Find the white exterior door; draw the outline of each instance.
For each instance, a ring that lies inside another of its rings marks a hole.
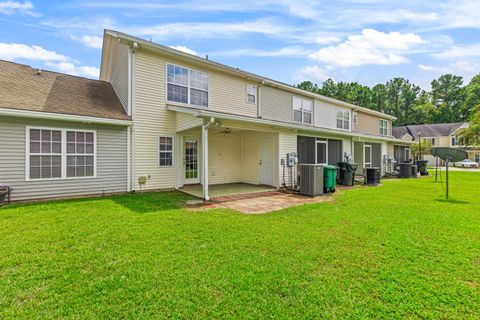
[[[259,144],[259,160],[260,180],[260,184],[272,186],[273,184],[273,138],[261,138]]]
[[[194,184],[199,183],[199,175],[200,177],[198,151],[199,147],[198,138],[185,138],[184,143],[184,184]]]
[[[369,144],[365,144],[364,147],[364,167],[366,168],[370,168],[372,165],[372,146]]]

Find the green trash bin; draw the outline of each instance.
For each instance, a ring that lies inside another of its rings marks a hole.
[[[324,171],[324,191],[325,193],[330,192],[335,192],[336,185],[337,169],[339,169],[335,166],[327,165],[323,165]]]

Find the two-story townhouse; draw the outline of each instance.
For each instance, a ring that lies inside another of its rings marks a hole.
[[[305,91],[295,87],[199,57],[115,31],[106,30],[104,36],[100,79],[111,83],[127,113],[133,120],[130,140],[131,152],[128,156],[129,178],[129,190],[182,188],[187,185],[200,184],[203,198],[209,199],[209,185],[218,185],[231,183],[245,183],[257,185],[266,185],[278,188],[291,183],[296,174],[287,165],[287,153],[296,153],[301,163],[327,163],[334,164],[350,157],[362,167],[377,166],[385,170],[386,157],[393,156],[393,144],[408,146],[408,141],[396,139],[392,136],[392,116]]]
[[[466,122],[461,122],[459,123],[425,124],[421,125],[413,125],[397,126],[393,128],[393,134],[396,138],[408,141],[418,141],[427,142],[434,147],[445,147],[460,148],[463,150],[467,151],[470,160],[480,163],[480,148],[473,146],[469,146],[460,135],[461,131],[470,125]],[[428,160],[428,165],[435,165],[436,160],[431,154],[426,154],[421,156],[426,160]],[[442,166],[444,163],[441,159]]]

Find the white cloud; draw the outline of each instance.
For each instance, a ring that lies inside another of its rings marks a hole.
[[[82,43],[86,46],[90,48],[101,49],[103,45],[103,38],[98,36],[90,35],[84,35],[80,37],[72,36],[72,39],[78,41]]]
[[[330,76],[326,70],[316,65],[311,65],[313,66],[306,66],[298,71],[294,76],[295,80],[300,81],[304,81],[309,80],[315,83],[321,83],[328,79],[333,77]]]
[[[285,47],[277,50],[264,50],[252,48],[224,51],[216,52],[212,53],[212,56],[247,56],[268,57],[293,57],[304,56],[308,55],[309,51],[304,48],[300,47]]]
[[[87,77],[92,78],[98,78],[100,72],[99,68],[91,66],[76,66],[75,64],[68,62],[47,62],[46,65],[56,71],[72,75]]]
[[[436,70],[436,67],[422,64],[417,65],[418,69],[423,70],[421,71],[425,71],[427,72]]]
[[[31,46],[23,44],[13,43],[10,44],[6,43],[0,43],[0,59],[8,60],[13,61],[20,59],[36,60],[47,61],[60,61],[64,62],[69,59],[65,56],[60,54],[43,48],[39,46],[33,45]]]
[[[480,43],[475,43],[477,44],[473,44],[464,46],[455,46],[451,47],[451,48],[439,53],[433,54],[434,57],[440,59],[444,59],[448,60],[459,59],[469,58],[480,57]]]
[[[0,59],[12,61],[16,61],[21,59],[26,60],[39,61],[43,61],[47,67],[53,68],[56,71],[74,75],[83,76],[91,78],[98,78],[99,74],[99,70],[97,67],[87,66],[78,66],[76,62],[66,56],[50,50],[34,45],[30,46],[25,44],[16,44],[0,43]]]
[[[243,34],[260,34],[272,37],[278,36],[285,37],[291,35],[295,32],[296,28],[278,22],[273,19],[259,19],[259,20],[240,22],[225,23],[211,22],[189,23],[175,23],[152,26],[147,26],[127,28],[127,32],[134,34],[153,37],[162,40],[181,37],[185,39],[228,38],[235,38]]]
[[[2,14],[11,15],[17,13],[33,14],[33,4],[29,1],[22,2],[14,1],[3,1],[1,2],[0,3],[0,13]]]
[[[409,62],[405,56],[411,48],[423,43],[422,38],[418,35],[411,33],[404,34],[397,32],[386,33],[371,29],[363,29],[361,35],[352,35],[348,37],[346,41],[337,45],[325,47],[310,55],[311,58],[329,65],[343,67],[350,67],[371,64],[384,65],[399,64]]]
[[[188,47],[180,45],[175,45],[177,46],[171,46],[169,47],[177,50],[180,51],[193,55],[198,55],[196,51],[193,50],[188,48]]]

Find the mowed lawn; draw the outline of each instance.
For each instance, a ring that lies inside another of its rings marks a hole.
[[[384,180],[382,186],[342,191],[333,202],[306,205],[263,215],[246,215],[227,210],[191,212],[181,208],[187,196],[178,193],[150,193],[85,200],[61,201],[28,205],[14,205],[0,210],[0,318],[79,318],[143,318],[224,319],[228,318],[255,319],[369,318],[480,319],[480,173],[454,172],[451,176],[451,201],[444,201],[442,186],[431,178],[403,180]]]

